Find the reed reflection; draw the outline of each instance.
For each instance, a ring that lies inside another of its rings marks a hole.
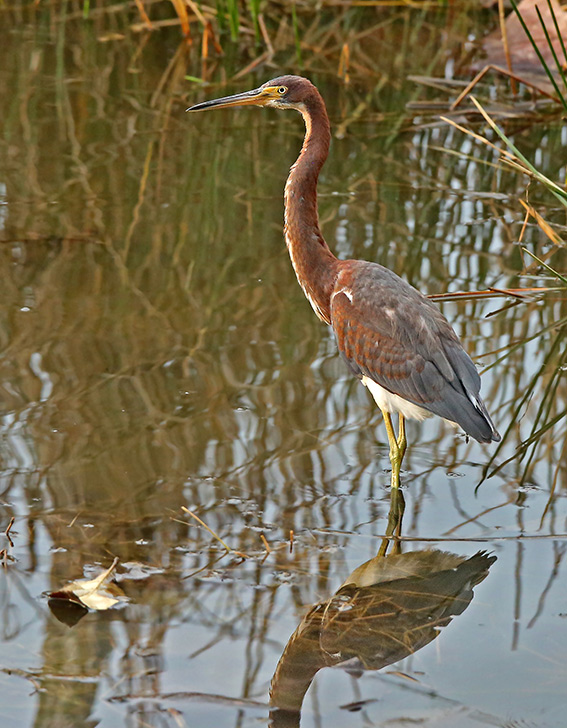
[[[324,667],[341,666],[352,674],[365,670],[379,670],[414,653],[438,637],[442,628],[448,625],[453,617],[464,612],[474,596],[473,587],[484,580],[496,557],[481,550],[470,558],[435,549],[402,553],[400,539],[404,506],[403,493],[392,490],[387,531],[376,556],[355,569],[331,598],[314,605],[303,619],[287,643],[271,682],[271,727],[299,726],[303,700],[317,672]]]

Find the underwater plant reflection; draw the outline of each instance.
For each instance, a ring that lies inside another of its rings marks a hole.
[[[441,628],[466,609],[473,598],[473,587],[483,581],[496,557],[481,551],[469,558],[434,549],[401,553],[400,536],[404,505],[402,492],[392,491],[387,533],[376,556],[355,569],[331,598],[314,605],[303,619],[287,643],[272,679],[270,692],[272,728],[299,725],[301,708],[306,693],[317,672],[323,667],[342,666],[353,674],[365,670],[378,670],[402,659],[422,648],[438,636]]]

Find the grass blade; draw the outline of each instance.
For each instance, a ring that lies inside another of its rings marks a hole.
[[[560,63],[558,59],[552,42],[538,6],[536,6],[536,11],[545,36],[550,51],[554,59],[559,74],[564,84],[567,90],[567,81]],[[550,9],[554,20],[556,24],[556,18],[553,10],[550,4]],[[564,107],[565,107],[565,100],[562,94],[560,94]]]
[[[234,41],[238,40],[239,28],[239,21],[238,0],[227,0],[228,18],[229,26],[230,30],[231,38]]]
[[[567,110],[567,101],[561,93],[558,87],[554,77],[545,60],[538,46],[524,20],[516,4],[515,0],[511,0],[512,6],[535,52],[539,60],[542,67],[546,73],[558,96],[558,99],[562,104],[565,110]]]
[[[260,35],[259,20],[258,21],[260,10],[260,0],[249,0],[248,4],[249,4],[250,13],[252,18],[254,29],[255,37],[257,42],[261,41],[260,40]]]
[[[551,4],[551,0],[547,0],[548,7],[554,22],[555,29],[562,48],[565,63],[567,66],[567,51],[563,39],[561,31],[560,31],[555,12]]]
[[[567,285],[567,278],[556,271],[550,266],[535,255],[526,248],[522,246],[522,251],[526,253],[552,274],[556,278],[563,282],[563,283]]]
[[[295,0],[294,0],[291,7],[292,15],[292,21],[294,34],[296,54],[297,61],[299,66],[302,67],[301,41],[300,36]]]
[[[475,97],[471,96],[471,100],[485,120],[517,158],[537,180],[544,184],[555,197],[560,201],[562,205],[567,207],[567,192],[562,188],[537,170],[521,152],[517,148],[501,129],[498,127]]]

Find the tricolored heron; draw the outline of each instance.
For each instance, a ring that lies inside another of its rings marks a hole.
[[[285,240],[298,281],[318,317],[332,327],[340,353],[351,371],[370,391],[382,413],[389,441],[392,487],[398,487],[400,468],[406,449],[405,418],[421,420],[434,414],[460,427],[478,442],[500,441],[500,437],[479,394],[480,378],[475,366],[444,316],[427,298],[387,268],[373,262],[337,259],[326,243],[319,228],[317,202],[318,175],[328,155],[330,140],[330,125],[324,101],[315,86],[305,78],[287,75],[271,80],[254,90],[197,104],[187,111],[250,105],[295,110],[302,115],[307,130],[299,157],[292,167],[285,186]],[[392,421],[392,412],[399,414],[399,429],[396,437]]]

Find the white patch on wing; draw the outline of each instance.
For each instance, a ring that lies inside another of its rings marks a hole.
[[[353,302],[353,294],[351,290],[347,288],[344,287],[339,290],[334,292],[331,297],[331,301],[336,296],[342,293],[346,296],[351,303]]]
[[[423,408],[413,403],[406,400],[399,396],[390,392],[368,377],[363,375],[362,380],[362,384],[368,388],[379,408],[383,411],[390,413],[401,413],[406,419],[415,419],[421,421],[433,415]]]

